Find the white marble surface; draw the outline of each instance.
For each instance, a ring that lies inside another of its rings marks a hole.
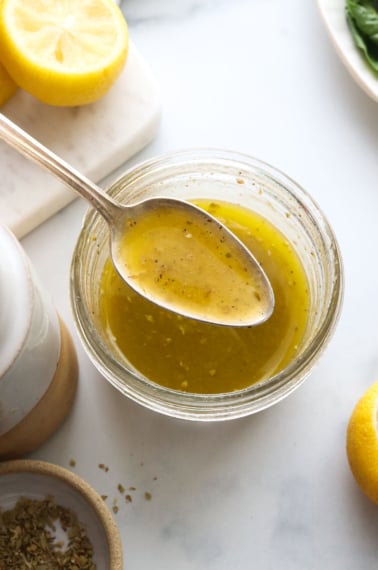
[[[378,270],[376,260],[378,196],[377,181],[378,107],[353,81],[339,60],[322,25],[315,3],[308,0],[236,0],[232,2],[209,0],[129,0],[123,3],[133,39],[160,81],[163,103],[163,119],[158,137],[135,160],[186,147],[213,145],[241,150],[276,165],[301,183],[318,201],[335,229],[344,256],[346,283],[344,307],[337,331],[317,369],[298,391],[277,406],[250,418],[225,424],[199,425],[178,422],[147,411],[122,397],[101,378],[85,356],[74,332],[68,297],[69,262],[86,205],[76,201],[22,241],[74,337],[80,360],[80,386],[75,408],[61,430],[33,456],[68,466],[71,456],[77,460],[76,471],[112,500],[118,496],[119,511],[116,517],[124,541],[125,567],[129,570],[230,570],[376,570],[378,561],[378,509],[362,495],[351,476],[345,456],[345,430],[352,408],[363,391],[378,378],[377,302]],[[136,487],[130,504],[120,500],[117,484]],[[98,468],[99,462],[109,465],[108,473]],[[152,492],[151,501],[145,501],[144,491]]]

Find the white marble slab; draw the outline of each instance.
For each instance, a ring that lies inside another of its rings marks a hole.
[[[99,181],[125,162],[152,140],[158,127],[160,112],[160,98],[158,86],[148,65],[135,47],[131,45],[127,63],[120,77],[107,95],[96,103],[78,108],[58,108],[45,105],[21,90],[2,108],[3,113],[71,164],[95,181]],[[18,237],[22,237],[76,197],[71,190],[40,168],[1,142],[0,147],[0,222],[8,226]]]

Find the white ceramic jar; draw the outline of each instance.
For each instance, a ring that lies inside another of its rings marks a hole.
[[[66,416],[72,405],[76,390],[78,372],[76,353],[70,336],[64,324],[58,315],[50,297],[40,284],[30,262],[17,239],[7,228],[0,226],[0,458],[17,457],[32,451],[44,442],[57,428]]]

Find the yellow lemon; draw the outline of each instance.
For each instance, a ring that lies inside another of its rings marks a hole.
[[[0,52],[2,61],[9,74],[17,84],[43,102],[48,104],[62,106],[73,106],[86,104],[97,100],[105,94],[113,84],[125,65],[128,49],[128,28],[122,13],[113,0],[0,0]]]
[[[351,470],[358,484],[366,495],[373,501],[378,504],[378,435],[377,431],[378,391],[378,381],[368,389],[356,405],[349,422],[347,432],[347,454]]]
[[[10,99],[17,90],[17,86],[11,78],[4,68],[0,62],[0,106]]]

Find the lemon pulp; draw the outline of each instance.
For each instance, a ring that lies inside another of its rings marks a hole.
[[[296,355],[306,329],[309,306],[309,292],[306,274],[295,250],[285,237],[268,221],[250,210],[230,203],[201,200],[197,204],[219,219],[235,233],[253,253],[264,269],[272,285],[275,297],[275,306],[272,316],[265,322],[255,327],[225,327],[204,323],[180,316],[158,307],[132,291],[119,277],[109,260],[105,265],[101,280],[100,303],[100,318],[103,329],[121,358],[128,360],[135,368],[152,381],[172,389],[205,394],[223,393],[242,389],[271,376],[284,368]]]

